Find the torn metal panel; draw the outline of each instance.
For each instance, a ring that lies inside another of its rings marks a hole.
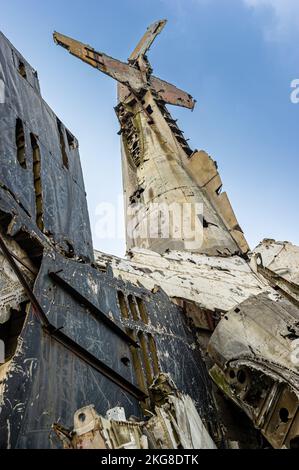
[[[145,33],[134,50],[131,54],[128,60],[134,63],[139,57],[143,57],[147,52],[151,46],[153,42],[157,36],[162,31],[166,24],[167,20],[161,20],[154,23],[148,27]]]
[[[21,286],[15,273],[12,269],[5,256],[4,256],[0,250],[0,283],[1,287],[0,296],[0,325],[4,324],[10,319],[12,310],[18,310],[22,303],[28,300],[27,294],[22,286]],[[28,280],[34,280],[36,269],[24,251],[12,240],[5,238],[8,248],[10,252],[16,261],[19,267]]]
[[[215,328],[217,324],[221,317],[222,312],[213,311],[207,310],[201,307],[196,302],[174,297],[172,299],[175,304],[180,306],[184,312],[187,317],[190,318],[195,328],[202,330],[206,330],[212,332]]]
[[[250,298],[231,311],[221,320],[211,338],[208,349],[211,357],[216,364],[211,370],[211,376],[222,391],[243,409],[274,447],[292,447],[291,441],[299,437],[299,431],[297,417],[298,410],[299,382],[298,363],[294,361],[292,343],[298,337],[294,333],[299,323],[299,309],[273,291],[273,295],[263,293],[258,296]],[[285,393],[289,398],[289,407],[284,411],[282,404]],[[272,424],[277,421],[277,425]]]
[[[62,328],[61,332],[125,379],[138,387],[140,374],[149,382],[161,368],[169,372],[183,390],[191,395],[203,420],[217,427],[217,423],[209,381],[202,358],[194,343],[193,335],[186,325],[179,308],[171,303],[165,293],[158,290],[155,294],[119,280],[88,265],[67,259],[53,251],[46,252],[35,284],[34,291],[50,323],[58,329]],[[10,447],[33,448],[50,447],[49,431],[53,422],[60,420],[68,426],[75,410],[83,406],[87,402],[94,403],[100,414],[115,404],[123,405],[128,413],[140,417],[141,409],[137,400],[76,354],[42,329],[31,309],[27,316],[18,341],[20,345],[10,363],[0,370],[3,374],[0,418],[1,434],[0,447],[7,447],[8,438]],[[134,333],[140,344],[140,350],[128,345],[108,322],[104,322],[89,309],[92,304],[121,328]],[[48,272],[59,272],[60,276],[89,302],[84,304],[52,280]],[[124,317],[118,294],[123,294],[128,312],[128,319]],[[138,351],[137,362],[134,353]]]
[[[142,433],[142,429],[140,423],[132,421],[109,419],[105,418],[97,413],[93,405],[89,405],[76,411],[74,418],[74,426],[71,432],[57,423],[53,424],[53,429],[59,439],[63,442],[64,448],[81,449],[135,449],[148,448],[147,437]]]
[[[142,285],[150,290],[157,285],[162,287],[169,297],[193,301],[201,308],[212,312],[217,311],[224,312],[229,310],[251,296],[256,295],[269,288],[268,284],[262,277],[255,273],[244,259],[238,256],[230,257],[215,257],[177,251],[171,251],[162,255],[149,250],[135,248],[129,252],[129,259],[123,259],[95,251],[96,263],[102,266],[111,266],[115,276],[129,281],[136,285]]]
[[[211,376],[221,391],[245,412],[247,416],[251,419],[256,429],[260,430],[270,445],[277,449],[284,448],[298,448],[298,435],[299,431],[298,414],[298,395],[288,386],[276,382],[267,375],[250,367],[242,365],[242,368],[231,368],[227,371],[224,371],[215,364],[210,371]],[[250,427],[247,424],[247,430],[249,434]],[[234,424],[230,423],[234,427]]]
[[[72,416],[72,411],[82,404],[82,400],[87,399],[101,408],[101,403],[107,406],[110,400],[117,402],[123,400],[130,411],[138,415],[137,401],[130,397],[121,389],[57,342],[44,332],[31,311],[27,316],[19,341],[20,347],[11,361],[2,380],[3,393],[1,397],[2,406],[0,416],[1,435],[0,448],[7,447],[8,438],[10,447],[42,448],[50,446],[49,431],[53,422],[63,416]],[[45,257],[35,288],[35,293],[39,298],[50,321],[59,328],[64,327],[63,332],[86,348],[117,371],[128,380],[132,381],[132,369],[122,364],[118,355],[130,354],[128,346],[114,336],[112,344],[109,333],[100,322],[94,320],[84,307],[79,306],[56,288],[48,276],[49,260]],[[52,252],[49,259],[56,259]],[[46,303],[43,299],[41,291],[45,294]],[[62,266],[68,263],[61,259]],[[84,265],[78,263],[78,269]],[[100,391],[109,389],[109,393]],[[55,404],[52,403],[55,395]],[[78,338],[79,333],[83,339]]]
[[[261,255],[263,266],[269,269],[281,277],[288,281],[299,285],[299,247],[289,242],[281,242],[270,239],[264,239],[253,251],[253,253]]]
[[[143,449],[154,448],[175,449],[179,448],[190,449],[215,449],[216,447],[201,419],[190,396],[182,394],[178,391],[170,378],[165,374],[160,374],[151,386],[158,399],[154,412],[147,421],[137,421],[132,418],[126,420],[124,410],[118,407],[116,415],[109,410],[105,418],[96,413],[93,404],[77,411],[74,416],[74,429],[70,432],[57,423],[53,425],[54,430],[66,448],[103,449]]]
[[[151,386],[151,390],[156,404],[155,409],[156,417],[154,416],[146,423],[145,428],[154,439],[158,445],[167,448],[166,443],[168,440],[173,444],[168,447],[173,448],[200,449],[215,449],[216,446],[199,416],[193,401],[189,395],[184,394],[179,391],[169,375],[161,373],[155,380]],[[161,439],[161,433],[166,431],[168,438]],[[157,430],[159,436],[158,440],[156,434]]]
[[[184,162],[186,170],[190,173],[199,186],[208,196],[215,209],[217,210],[227,228],[243,253],[247,253],[249,251],[249,247],[242,230],[240,227],[235,214],[229,200],[227,193],[222,191],[222,187],[223,183],[219,174],[216,162],[204,151],[194,152],[187,161]]]
[[[264,293],[248,299],[227,314],[225,318],[220,322],[212,336],[209,346],[210,353],[217,363],[224,367],[228,364],[240,363],[247,360],[252,362],[257,367],[275,376],[279,380],[283,380],[296,390],[298,386],[299,372],[292,360],[291,345],[295,338],[291,333],[298,323],[299,319],[299,310],[286,300],[282,298],[274,291],[273,296]]]
[[[258,273],[264,277],[274,289],[291,302],[299,309],[299,285],[289,281],[284,277],[269,269],[263,266],[262,261],[260,254],[256,254],[251,260],[257,262],[257,269]]]

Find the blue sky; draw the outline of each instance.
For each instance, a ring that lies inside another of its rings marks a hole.
[[[0,28],[39,73],[43,96],[56,113],[79,139],[81,155],[95,248],[123,256],[125,249],[124,239],[101,239],[96,236],[95,230],[97,219],[96,208],[102,201],[117,203],[121,188],[120,144],[117,132],[119,128],[113,108],[116,103],[116,86],[114,81],[79,61],[52,43],[52,32],[55,30],[85,42],[97,49],[125,61],[149,23],[167,17],[168,24],[151,49],[149,57],[156,75],[173,83],[192,94],[198,101],[193,113],[188,110],[170,107],[193,147],[206,150],[218,163],[224,185],[249,243],[253,247],[264,237],[286,240],[299,244],[298,202],[299,152],[299,104],[293,104],[290,99],[292,80],[299,78],[299,0],[74,0],[28,1],[11,0],[1,3]]]

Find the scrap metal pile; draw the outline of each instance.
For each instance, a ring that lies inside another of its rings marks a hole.
[[[55,42],[77,57],[118,81],[118,104],[115,109],[120,125],[126,221],[127,231],[127,258],[123,259],[102,253],[93,249],[77,140],[42,99],[36,72],[4,36],[0,34],[0,78],[5,90],[5,100],[0,105],[0,338],[5,347],[5,361],[0,367],[0,448],[268,448],[299,448],[299,248],[290,243],[265,240],[251,252],[222,185],[216,162],[204,151],[193,151],[166,106],[170,104],[193,109],[195,102],[189,94],[154,76],[146,54],[153,41],[166,24],[164,20],[150,26],[126,64],[66,36],[54,32]],[[160,237],[161,208],[190,206],[203,208],[201,215],[191,219],[195,241],[178,232],[175,217],[168,218],[168,233]],[[146,230],[149,219],[156,230]]]

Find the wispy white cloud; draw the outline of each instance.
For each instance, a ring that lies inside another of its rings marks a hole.
[[[264,29],[265,37],[269,40],[273,41],[280,40],[286,40],[294,37],[294,35],[299,34],[299,4],[298,0],[243,0],[246,6],[254,10],[258,15],[262,15],[263,19],[262,24]]]
[[[227,0],[227,5],[233,8],[239,2],[254,13],[262,28],[266,39],[270,41],[288,41],[293,39],[299,37],[299,0]],[[174,15],[177,19],[179,23],[183,23],[189,17],[191,9],[197,6],[203,7],[209,6],[214,9],[217,15],[217,5],[224,0],[159,0],[163,3],[170,7]]]

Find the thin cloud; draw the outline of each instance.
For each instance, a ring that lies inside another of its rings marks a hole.
[[[263,26],[266,39],[273,41],[287,40],[292,38],[296,35],[299,35],[299,5],[298,0],[243,0],[246,6],[262,17]]]

